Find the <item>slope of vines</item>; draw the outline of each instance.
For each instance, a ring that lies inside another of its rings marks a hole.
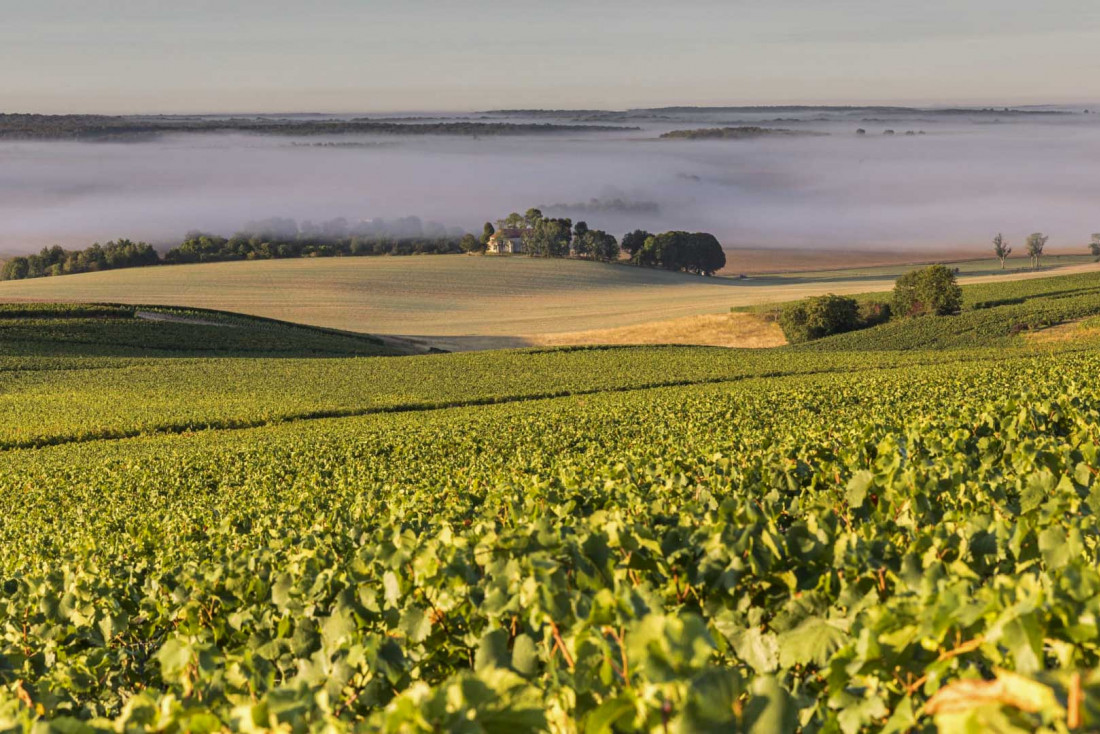
[[[5,452],[0,470],[0,587],[0,727],[26,730],[47,723],[58,730],[519,731],[827,731],[1097,727],[1100,702],[1090,670],[1100,666],[1099,510],[1100,357],[1082,353],[923,365],[579,396],[506,405],[313,421],[254,429],[150,437]]]

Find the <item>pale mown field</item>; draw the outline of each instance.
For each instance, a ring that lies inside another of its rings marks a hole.
[[[422,256],[261,261],[143,268],[0,283],[0,302],[26,300],[155,304],[212,308],[364,333],[412,337],[419,343],[446,349],[471,349],[545,344],[592,343],[698,343],[731,346],[766,346],[778,342],[774,326],[727,319],[692,319],[707,314],[728,314],[731,307],[789,300],[826,293],[843,294],[891,289],[893,271],[817,277],[707,278],[624,266],[519,257]],[[1013,279],[1100,268],[1092,263],[1031,273],[962,277],[962,283],[988,277]]]

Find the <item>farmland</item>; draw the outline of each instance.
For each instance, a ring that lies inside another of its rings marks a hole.
[[[1100,313],[1100,276],[1087,274],[966,286],[963,314],[900,322],[803,346],[766,350],[660,347],[508,351],[398,357],[370,338],[204,310],[21,304],[0,308],[0,499],[6,508],[0,543],[0,725],[21,730],[43,720],[69,729],[291,729],[639,731],[652,730],[848,731],[974,727],[1098,724],[1100,654],[1097,495],[1100,363],[1087,319]],[[1042,701],[1037,708],[1004,696],[938,707],[965,679],[994,677]],[[1046,326],[1082,319],[1079,337],[1036,341]]]
[[[0,301],[58,301],[152,303],[223,310],[348,331],[414,337],[417,343],[449,350],[529,346],[555,340],[550,335],[606,330],[729,311],[730,307],[796,299],[824,293],[855,293],[889,289],[900,267],[843,275],[832,273],[776,276],[747,279],[706,278],[640,268],[548,259],[444,256],[396,258],[324,258],[300,260],[240,262],[132,269],[0,283]],[[1022,279],[1050,275],[1050,271],[962,278],[964,282]],[[1100,266],[1072,260],[1064,272],[1096,270]]]

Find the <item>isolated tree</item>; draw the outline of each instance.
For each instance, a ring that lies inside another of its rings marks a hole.
[[[900,316],[918,316],[927,314],[946,315],[959,313],[962,303],[962,291],[958,285],[954,271],[943,265],[934,265],[921,269],[909,271],[899,278],[895,285],[892,312]]]
[[[1100,233],[1095,233],[1091,235],[1091,241],[1089,245],[1089,249],[1092,255],[1095,256],[1100,257]]]
[[[1033,263],[1033,267],[1038,268],[1041,266],[1041,259],[1044,248],[1050,238],[1041,233],[1033,233],[1027,237],[1027,252]]]
[[[1001,233],[999,233],[993,238],[994,251],[996,256],[1000,261],[1002,270],[1005,269],[1005,261],[1012,251],[1012,249],[1007,243]]]
[[[487,246],[492,237],[496,231],[494,227],[490,222],[486,222],[483,228],[483,232],[480,241],[483,246]]]

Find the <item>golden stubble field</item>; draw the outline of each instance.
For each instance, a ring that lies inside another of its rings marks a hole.
[[[792,275],[743,279],[701,277],[625,266],[520,257],[412,256],[255,261],[132,269],[0,283],[0,302],[31,300],[175,305],[219,309],[344,330],[412,338],[416,343],[448,349],[473,349],[548,344],[639,343],[709,343],[725,346],[769,346],[783,342],[774,327],[742,314],[728,316],[731,307],[790,300],[826,293],[844,294],[887,290],[893,286],[891,274],[875,272],[823,277]],[[988,278],[1022,278],[1100,268],[1092,263],[1033,273],[963,277],[962,282]]]

